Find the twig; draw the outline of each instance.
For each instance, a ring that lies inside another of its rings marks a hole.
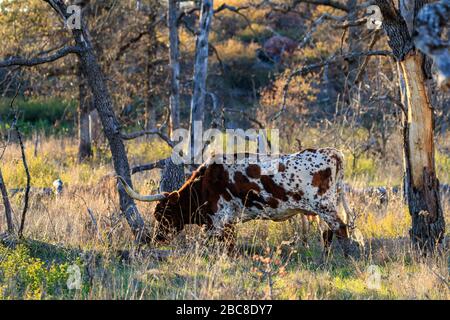
[[[304,66],[293,71],[289,75],[283,89],[282,104],[280,110],[270,117],[269,121],[273,121],[279,118],[286,108],[287,98],[290,83],[291,83],[294,77],[298,76],[302,76],[306,75],[327,65],[339,62],[343,59],[352,59],[363,56],[392,56],[392,53],[390,51],[382,50],[374,50],[376,51],[358,52],[353,52],[345,54],[332,56],[324,61]]]
[[[25,192],[24,203],[22,214],[21,221],[18,233],[19,238],[23,238],[23,232],[25,224],[25,219],[29,204],[29,194],[30,190],[31,178],[28,166],[26,159],[24,143],[23,144],[22,136],[18,127],[17,120],[17,110],[14,114],[14,126],[17,136],[21,151],[22,160],[24,168],[26,173],[27,179]],[[19,90],[17,90],[15,95],[12,100],[10,106],[12,110],[14,110],[13,105],[16,98],[18,94]]]

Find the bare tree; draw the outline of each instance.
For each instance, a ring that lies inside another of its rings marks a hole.
[[[392,0],[377,0],[376,3],[380,8],[383,15],[383,27],[388,37],[388,42],[398,63],[401,76],[402,97],[407,111],[403,121],[404,127],[405,184],[410,213],[412,217],[412,227],[410,232],[412,243],[425,252],[432,252],[436,249],[436,245],[442,241],[445,233],[445,224],[439,191],[439,182],[436,176],[434,153],[434,119],[433,108],[430,103],[428,88],[426,82],[427,76],[424,70],[425,56],[415,49],[411,34],[415,27],[417,15],[425,2],[417,0],[400,0],[400,9],[397,9]]]
[[[206,83],[208,64],[209,33],[214,13],[213,0],[202,0],[198,34],[196,38],[196,45],[193,80],[194,86],[191,104],[190,127],[190,156],[192,160],[199,156],[194,154],[194,140],[199,137],[195,137],[196,132],[199,128],[196,126],[198,122],[202,122],[204,118],[205,97],[207,92]]]
[[[169,47],[171,79],[170,102],[170,111],[169,134],[171,138],[173,130],[179,128],[180,122],[179,118],[180,106],[180,74],[179,51],[179,46],[178,23],[177,24],[179,2],[176,0],[168,0],[168,20],[169,36],[170,42]]]
[[[41,55],[31,59],[20,57],[12,57],[4,61],[0,61],[0,68],[18,65],[21,66],[34,66],[55,61],[69,54],[76,54],[92,94],[92,100],[94,105],[98,111],[103,127],[106,136],[108,140],[116,174],[122,176],[129,183],[131,183],[130,169],[124,144],[121,137],[120,129],[120,125],[114,113],[112,100],[106,82],[105,77],[102,71],[97,58],[86,23],[82,18],[81,28],[72,28],[72,38],[75,44],[74,46],[65,46],[57,50],[53,54]],[[129,225],[135,236],[139,240],[149,240],[150,234],[133,200],[128,196],[123,188],[119,185],[119,190],[120,207],[126,218]],[[66,23],[70,17],[65,2],[61,0],[42,0],[50,5],[60,18]]]

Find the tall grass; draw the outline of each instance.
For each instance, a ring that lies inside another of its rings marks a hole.
[[[106,148],[97,154],[92,161],[80,164],[76,162],[76,140],[68,138],[48,138],[39,146],[35,158],[33,141],[27,141],[26,146],[33,187],[50,186],[54,179],[61,178],[65,186],[65,192],[59,197],[44,197],[32,195],[25,231],[26,240],[13,250],[0,247],[0,299],[219,299],[450,299],[450,293],[444,279],[448,279],[448,251],[440,259],[420,260],[411,253],[407,241],[410,219],[402,199],[397,195],[392,195],[387,206],[380,206],[376,199],[355,197],[349,199],[353,208],[361,215],[357,222],[368,244],[366,257],[357,260],[345,259],[336,246],[328,259],[323,259],[319,232],[314,226],[309,236],[309,249],[299,241],[299,216],[283,223],[255,221],[239,225],[238,230],[237,256],[228,256],[220,244],[206,243],[199,227],[189,226],[169,245],[164,247],[155,245],[138,252],[128,226],[120,212],[108,153]],[[361,158],[358,172],[351,172],[351,167],[346,167],[347,181],[358,186],[370,185],[374,176],[382,184],[393,185],[400,180],[401,164],[380,162],[365,156]],[[157,140],[140,139],[126,144],[131,164],[149,162],[167,156],[169,151],[165,145]],[[18,147],[10,143],[1,162],[2,170],[7,186],[11,188],[23,186],[25,181]],[[142,192],[151,192],[153,186],[150,181],[159,179],[159,172],[155,170],[133,176],[135,187]],[[66,283],[69,276],[68,269],[72,265],[80,266],[82,273],[82,287],[78,290],[68,290]],[[153,204],[138,203],[139,209],[147,222],[152,225]],[[374,289],[369,286],[372,265],[380,271],[380,286]],[[441,181],[449,183],[445,170],[447,163],[443,154],[437,158]],[[11,198],[17,222],[22,204],[21,194]],[[447,222],[450,213],[448,199],[444,199],[444,206]],[[0,231],[4,231],[5,221],[1,214]],[[95,219],[91,218],[88,208]]]

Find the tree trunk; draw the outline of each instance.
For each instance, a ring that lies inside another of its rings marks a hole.
[[[183,184],[185,180],[184,171],[184,164],[175,164],[172,160],[170,156],[169,158],[165,159],[164,166],[161,175],[160,187],[159,188],[160,192],[171,192],[180,189]]]
[[[149,35],[149,43],[147,49],[146,75],[146,91],[145,114],[145,126],[147,130],[149,130],[156,127],[156,112],[155,107],[153,104],[153,87],[152,89],[153,71],[154,73],[152,62],[156,55],[157,44],[155,28],[153,24],[155,18],[153,15],[149,15],[148,27],[147,31]]]
[[[177,19],[178,15],[178,0],[168,0],[168,23],[170,43],[169,50],[170,59],[171,81],[170,104],[169,138],[170,136],[172,138],[173,131],[179,128],[180,124],[179,116],[180,108],[180,74],[179,51],[179,40]]]
[[[423,253],[432,253],[436,249],[436,245],[442,241],[445,233],[445,223],[440,200],[439,187],[439,182],[436,176],[434,157],[434,118],[433,109],[430,103],[426,87],[423,55],[415,50],[409,30],[414,30],[414,20],[424,1],[415,1],[405,0],[399,5],[403,12],[398,11],[392,0],[377,0],[376,3],[380,8],[383,15],[383,27],[389,38],[388,42],[399,64],[400,80],[400,86],[407,113],[404,120],[404,138],[405,190],[412,219],[412,226],[410,234],[413,245]]]
[[[124,144],[121,138],[120,125],[114,113],[111,96],[108,90],[104,76],[94,51],[86,25],[84,23],[81,30],[74,29],[72,32],[76,43],[82,50],[79,54],[80,63],[89,86],[92,93],[93,103],[98,112],[103,128],[106,137],[109,143],[112,156],[113,164],[116,174],[122,176],[130,186],[132,185],[129,164]],[[150,238],[150,234],[145,225],[144,221],[137,208],[133,200],[126,193],[121,184],[118,184],[119,197],[121,210],[124,214],[130,227],[138,241],[148,241]],[[68,12],[63,4],[59,3],[60,7],[60,12]]]
[[[89,118],[90,108],[87,89],[85,80],[80,66],[79,65],[78,70],[79,97],[78,114],[78,134],[79,140],[78,157],[78,161],[82,162],[92,156],[92,151],[90,131]]]
[[[5,209],[5,213],[7,225],[7,230],[9,234],[14,234],[14,225],[13,221],[12,210],[7,191],[4,181],[1,169],[0,167],[0,191],[2,195],[4,207]]]
[[[406,87],[406,98],[408,110],[404,123],[404,144],[406,185],[406,190],[410,213],[412,218],[411,240],[421,250],[432,252],[438,243],[442,241],[445,233],[445,223],[440,200],[439,187],[439,182],[436,176],[434,156],[434,136],[433,109],[429,102],[422,65],[423,56],[416,52],[408,55],[400,64]]]
[[[196,39],[196,48],[193,80],[194,84],[193,94],[191,102],[190,129],[190,159],[196,163],[201,162],[201,154],[194,154],[195,145],[195,140],[201,139],[202,137],[195,136],[199,129],[198,124],[203,122],[204,116],[204,110],[206,90],[206,84],[208,60],[208,50],[209,44],[208,40],[211,23],[214,12],[213,5],[213,0],[202,0],[198,35]],[[201,152],[203,148],[199,147],[196,151]]]

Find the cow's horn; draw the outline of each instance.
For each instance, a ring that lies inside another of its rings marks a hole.
[[[124,187],[125,190],[128,195],[132,198],[136,200],[147,202],[150,202],[163,200],[167,197],[166,196],[162,194],[148,195],[141,195],[134,191],[127,183],[123,177],[119,176],[117,176],[117,177]]]

